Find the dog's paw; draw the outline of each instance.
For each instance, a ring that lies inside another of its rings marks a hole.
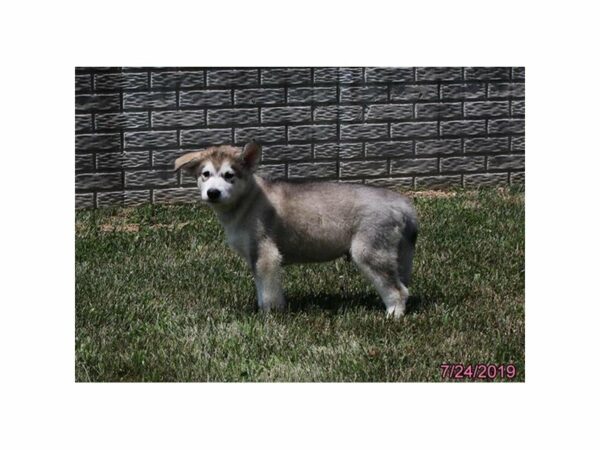
[[[399,319],[405,314],[405,309],[406,309],[405,305],[401,305],[397,305],[391,306],[387,308],[387,312],[386,315],[388,318]]]

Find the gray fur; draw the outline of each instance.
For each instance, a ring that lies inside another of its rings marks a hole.
[[[418,226],[415,210],[408,199],[390,190],[362,185],[327,182],[296,183],[270,182],[251,173],[256,161],[256,144],[250,144],[227,164],[227,157],[219,156],[223,161],[215,162],[215,150],[210,148],[210,164],[200,156],[193,156],[200,174],[204,165],[218,173],[221,164],[227,168],[228,164],[243,168],[235,182],[228,185],[221,179],[211,181],[199,178],[198,185],[202,193],[206,183],[225,187],[226,197],[220,202],[210,204],[225,230],[230,246],[244,258],[252,269],[256,281],[259,307],[263,310],[280,309],[285,306],[281,285],[281,266],[286,264],[329,261],[349,254],[364,275],[373,283],[384,302],[390,315],[400,317],[405,311]],[[229,154],[232,147],[227,147]]]

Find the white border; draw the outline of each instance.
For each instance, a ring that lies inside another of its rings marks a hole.
[[[5,62],[0,73],[3,90],[3,217],[2,242],[4,264],[0,331],[2,346],[2,448],[161,448],[203,444],[213,447],[309,448],[314,447],[380,448],[384,445],[454,448],[482,445],[488,448],[541,445],[589,447],[595,425],[594,414],[585,407],[597,405],[597,289],[595,285],[598,245],[596,168],[598,163],[597,114],[597,15],[581,2],[571,2],[568,7],[510,1],[488,5],[475,1],[389,3],[380,1],[365,3],[307,1],[300,3],[262,2],[224,3],[217,6],[199,2],[51,2],[6,6],[2,36]],[[73,101],[73,67],[77,65],[391,65],[526,65],[527,93],[527,382],[523,384],[281,384],[251,385],[201,384],[74,384]]]

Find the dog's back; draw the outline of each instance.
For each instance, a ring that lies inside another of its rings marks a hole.
[[[285,262],[306,262],[331,260],[349,253],[353,242],[357,236],[366,236],[374,245],[383,244],[406,232],[406,239],[415,242],[410,236],[416,233],[416,214],[410,201],[398,193],[386,189],[354,184],[327,182],[294,183],[282,182],[271,183],[257,177],[257,182],[272,206],[274,216],[270,225],[270,229],[278,246],[281,250]]]

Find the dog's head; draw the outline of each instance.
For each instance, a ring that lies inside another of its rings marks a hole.
[[[255,142],[250,142],[242,149],[230,146],[211,147],[204,150],[188,153],[178,158],[175,162],[175,171],[182,170],[196,177],[202,200],[215,205],[227,205],[235,202],[247,189],[252,178],[252,174],[260,158],[261,146]]]

